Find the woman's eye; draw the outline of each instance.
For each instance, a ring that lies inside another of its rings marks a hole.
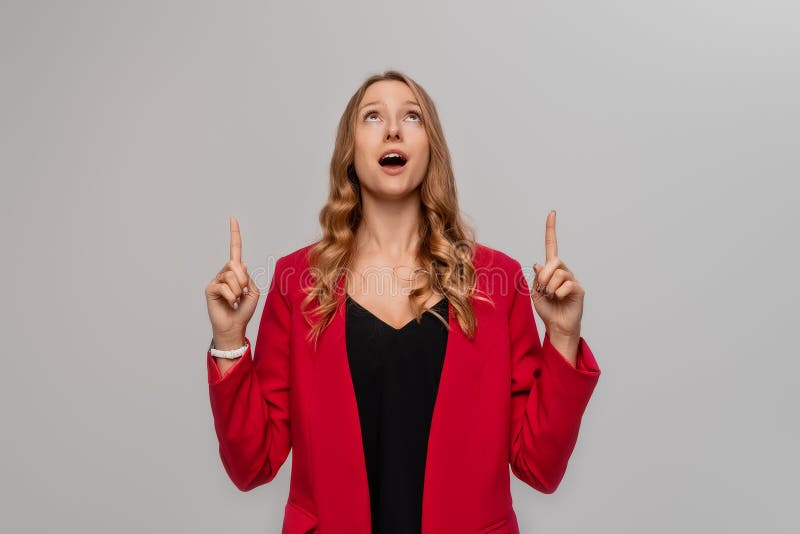
[[[374,122],[372,118],[378,119],[378,113],[374,111],[370,111],[364,115],[364,120],[370,122]],[[408,115],[414,119],[412,122],[421,122],[421,117],[419,113],[415,112],[410,112]]]

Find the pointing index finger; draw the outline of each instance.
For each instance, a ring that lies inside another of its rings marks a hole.
[[[557,242],[555,225],[556,227],[556,214],[555,210],[551,210],[547,217],[546,224],[545,242],[546,254],[546,262],[557,256]]]
[[[230,218],[230,259],[241,263],[241,256],[242,244],[239,225],[237,220],[233,215]]]

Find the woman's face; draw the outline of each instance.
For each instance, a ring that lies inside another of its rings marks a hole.
[[[405,83],[392,80],[383,80],[370,85],[359,105],[355,133],[355,167],[362,189],[373,195],[388,198],[397,198],[407,195],[419,186],[426,174],[429,160],[429,143],[420,112],[421,108],[416,102],[413,94]],[[383,158],[385,154],[398,153],[402,158]]]

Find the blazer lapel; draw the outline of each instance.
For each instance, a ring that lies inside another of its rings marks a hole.
[[[312,457],[319,462],[313,468],[315,488],[320,515],[325,523],[338,526],[341,532],[350,532],[357,534],[371,532],[370,498],[357,402],[353,386],[346,350],[345,323],[345,301],[341,299],[331,323],[321,334],[317,351],[313,353],[314,367],[313,393],[314,397],[315,418],[311,443],[315,450]],[[337,294],[344,289],[344,275],[338,285]]]
[[[452,471],[448,466],[452,464],[463,438],[463,430],[474,427],[470,421],[471,415],[463,409],[463,398],[474,390],[477,378],[485,361],[480,350],[476,350],[474,343],[466,337],[452,311],[452,307],[449,303],[449,331],[443,368],[432,417],[428,442],[423,491],[422,516],[422,534],[429,534],[447,531],[448,509],[459,504],[451,500],[453,485],[458,483]],[[481,305],[475,305],[476,315]]]

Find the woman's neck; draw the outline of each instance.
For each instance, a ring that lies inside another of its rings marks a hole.
[[[419,244],[419,231],[422,215],[422,210],[419,195],[415,194],[400,200],[390,200],[364,199],[361,223],[356,233],[356,241],[359,252],[371,257],[403,259],[416,256]]]

